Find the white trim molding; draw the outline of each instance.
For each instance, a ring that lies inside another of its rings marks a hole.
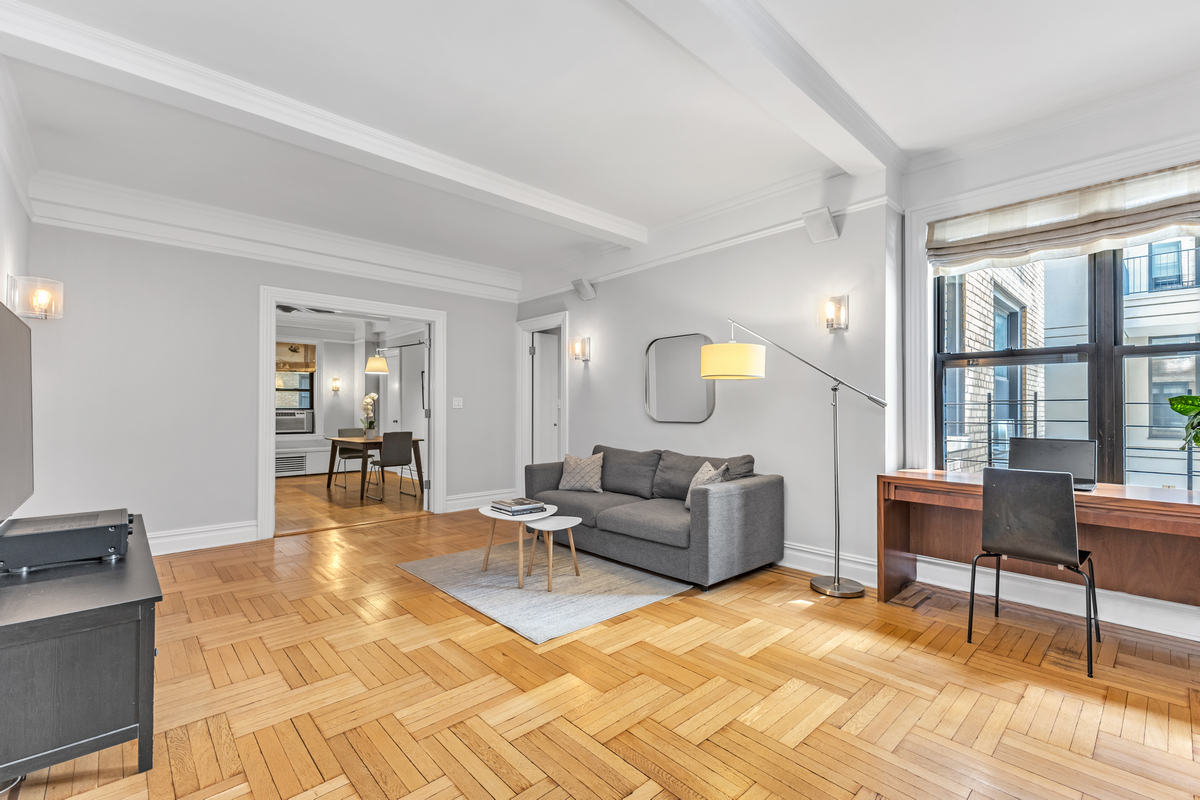
[[[560,417],[559,456],[561,460],[568,451],[569,426],[569,411],[568,370],[572,364],[567,354],[567,343],[569,339],[569,312],[564,311],[517,321],[516,351],[518,368],[517,393],[517,417],[516,466],[515,481],[523,487],[525,466],[532,463],[531,445],[533,432],[531,419],[533,406],[532,371],[528,350],[532,343],[532,333],[560,327],[559,369]]]
[[[148,532],[147,536],[152,554],[157,556],[229,545],[250,543],[257,540],[258,527],[255,521],[249,521],[164,531]]]
[[[274,384],[276,307],[279,303],[401,318],[426,322],[431,326],[429,408],[433,410],[427,434],[425,476],[432,486],[423,494],[427,510],[440,514],[446,510],[447,452],[446,376],[447,372],[447,315],[445,311],[261,285],[259,308],[258,490],[257,528],[260,538],[273,538],[275,525],[275,481]]]
[[[517,272],[380,243],[163,196],[41,170],[33,177],[28,192],[35,222],[348,275],[515,303],[522,283]]]
[[[1100,621],[1200,642],[1200,615],[1194,606],[1100,589],[1096,592]],[[1048,610],[1080,616],[1082,621],[1084,594],[1082,585],[1041,578],[1005,571],[1001,580],[1001,616],[1005,600]],[[964,592],[969,592],[970,565],[917,555],[917,582]],[[779,565],[818,575],[833,574],[833,553],[830,549],[784,541],[785,554]],[[841,575],[856,580],[866,586],[877,587],[877,563],[876,558],[843,553],[841,557]],[[977,575],[977,592],[990,598],[995,579],[995,570],[980,566]]]
[[[490,491],[470,493],[450,496],[446,498],[446,513],[456,512],[477,509],[485,505],[491,504],[491,500],[512,498],[520,494],[519,490],[512,488],[507,488]]]
[[[524,183],[265,88],[16,0],[0,0],[0,52],[33,64],[164,103],[340,159],[605,240],[628,245],[646,242],[649,233],[645,226]]]
[[[36,155],[7,59],[0,57],[0,159],[8,173],[13,188],[28,215],[33,216],[28,193],[29,183],[38,169]]]

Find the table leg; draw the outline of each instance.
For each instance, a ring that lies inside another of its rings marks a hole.
[[[327,489],[331,487],[333,479],[336,462],[336,458],[338,446],[338,442],[332,442],[331,447],[328,473],[327,478]]]
[[[370,450],[366,444],[364,443],[361,455],[360,478],[360,503],[365,500],[365,494],[368,471],[368,467]]]
[[[552,591],[553,552],[554,533],[551,531],[544,531],[543,536],[546,543],[548,563],[548,569],[547,592]]]
[[[580,576],[580,572],[573,538],[573,529],[569,528],[568,527],[567,532],[576,576]]]
[[[518,525],[518,588],[523,589],[524,574],[523,565],[524,561],[523,550],[524,536],[525,538],[524,524],[519,522]]]
[[[491,523],[491,527],[483,561],[482,571],[486,571],[490,555],[490,550],[492,546],[497,520],[492,519]]]
[[[423,495],[425,482],[423,475],[423,469],[420,442],[413,441],[413,452],[418,481],[418,486],[419,492]]]
[[[535,530],[533,535],[530,558],[526,572],[527,577],[531,576],[533,566],[536,556],[538,539],[540,532]]]

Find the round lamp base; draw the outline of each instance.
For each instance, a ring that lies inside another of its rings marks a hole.
[[[810,579],[810,588],[821,594],[837,598],[852,598],[861,597],[865,594],[864,586],[860,583],[850,579],[842,578],[836,582],[833,576],[819,576]]]

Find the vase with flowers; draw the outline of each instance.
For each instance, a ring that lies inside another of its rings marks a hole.
[[[377,434],[375,415],[375,403],[378,398],[377,393],[369,393],[364,398],[362,402],[362,412],[364,416],[361,420],[363,426],[365,438],[376,438]]]

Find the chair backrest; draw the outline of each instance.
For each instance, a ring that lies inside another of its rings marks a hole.
[[[1079,566],[1079,553],[1073,482],[1071,473],[991,468],[985,468],[983,474],[983,502],[982,529],[983,549],[988,552],[1054,565]]]
[[[406,466],[412,462],[413,458],[412,446],[413,434],[410,430],[405,432],[384,432],[380,455],[375,459],[378,465],[387,467]]]
[[[363,429],[359,427],[357,428],[338,428],[338,437],[361,437],[363,434]]]

